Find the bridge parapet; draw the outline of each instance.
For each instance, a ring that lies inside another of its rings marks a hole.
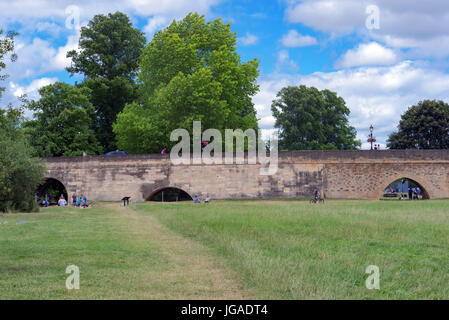
[[[386,186],[395,180],[404,177],[415,180],[425,188],[431,198],[449,197],[449,150],[407,150],[347,151],[327,150],[325,151],[291,151],[279,152],[278,163],[279,168],[275,175],[269,176],[259,176],[260,164],[251,164],[177,165],[172,165],[168,155],[152,154],[148,155],[100,156],[45,158],[49,177],[57,179],[65,185],[69,194],[74,192],[86,194],[93,200],[119,200],[125,195],[131,195],[133,199],[144,200],[157,189],[167,187],[177,187],[192,195],[204,196],[208,194],[213,198],[267,198],[290,197],[310,197],[314,188],[319,187],[330,198],[361,198],[378,199]]]

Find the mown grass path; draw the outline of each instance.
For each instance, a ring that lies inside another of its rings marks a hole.
[[[208,204],[178,203],[141,203],[124,208],[117,203],[102,203],[86,210],[70,208],[48,208],[34,214],[11,214],[0,217],[0,222],[9,221],[0,225],[0,299],[267,299],[449,299],[449,200],[421,201],[387,201],[329,200],[323,205],[310,205],[308,201],[288,200],[265,201],[214,201]],[[65,272],[67,265],[78,265],[81,273],[80,290],[67,290],[65,286],[67,276]],[[380,290],[368,290],[364,284],[368,276],[365,271],[370,264],[380,268]]]
[[[233,272],[225,268],[223,260],[212,254],[211,250],[192,240],[187,239],[163,227],[153,215],[143,214],[116,204],[100,204],[91,209],[57,208],[47,208],[36,214],[13,214],[0,217],[0,222],[9,221],[0,226],[0,299],[239,299],[252,297],[249,291],[244,289],[234,280]],[[80,267],[80,290],[66,290],[65,281],[68,276],[65,272],[67,266],[72,264]],[[19,225],[17,221],[26,221]]]

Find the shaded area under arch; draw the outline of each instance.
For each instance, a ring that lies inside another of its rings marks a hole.
[[[152,193],[146,198],[146,201],[167,202],[190,201],[194,200],[193,199],[187,192],[181,189],[174,187],[165,187],[156,190]]]
[[[51,204],[57,204],[60,196],[63,195],[68,202],[68,194],[66,189],[63,183],[57,179],[51,178],[47,178],[44,183],[40,185],[37,189],[36,194],[38,203],[43,203],[41,202],[45,200],[49,200]]]
[[[389,184],[383,191],[383,198],[400,198],[402,194],[402,196],[408,199],[414,199],[413,190],[419,190],[418,199],[426,200],[430,198],[428,191],[425,189],[423,185],[415,180],[405,177],[401,177],[403,178],[397,179]],[[409,198],[409,190],[412,190],[412,198]]]

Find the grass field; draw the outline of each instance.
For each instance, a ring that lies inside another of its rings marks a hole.
[[[141,203],[125,208],[116,203],[97,203],[90,209],[56,208],[41,209],[41,213],[0,215],[0,299],[449,299],[449,200],[419,201],[385,201],[331,200],[322,205],[311,205],[307,201],[291,200],[267,200],[263,201],[215,201],[209,204],[177,203]],[[365,287],[366,269],[370,264],[380,267],[380,290],[369,290]],[[65,284],[67,276],[65,268],[74,264],[80,268],[80,290],[67,290]]]

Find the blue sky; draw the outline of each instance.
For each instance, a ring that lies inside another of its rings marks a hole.
[[[96,14],[120,11],[127,13],[135,25],[145,33],[149,42],[155,31],[165,27],[174,19],[181,19],[189,12],[194,11],[205,15],[207,21],[221,17],[225,22],[231,22],[232,29],[238,35],[238,51],[243,60],[260,59],[259,93],[253,99],[260,119],[259,124],[266,137],[273,131],[274,120],[270,110],[271,101],[283,86],[303,84],[321,89],[330,88],[344,98],[351,111],[350,124],[355,126],[364,148],[368,147],[366,140],[369,125],[373,123],[378,141],[384,146],[388,134],[395,130],[401,115],[408,107],[424,99],[439,99],[449,102],[449,1],[443,0],[424,1],[412,0],[301,0],[256,1],[250,0],[237,1],[215,0],[165,0],[85,1],[18,0],[10,1],[0,0],[0,28],[5,30],[12,29],[19,31],[16,51],[20,59],[6,69],[11,76],[2,84],[7,90],[2,99],[1,106],[11,102],[18,106],[17,97],[24,93],[33,98],[38,98],[37,90],[42,86],[58,81],[73,82],[81,79],[77,77],[70,77],[64,69],[70,62],[64,57],[67,50],[76,49],[79,33],[77,27],[84,25]]]

